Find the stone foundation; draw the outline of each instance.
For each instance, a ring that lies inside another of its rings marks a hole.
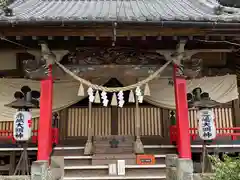
[[[193,163],[191,159],[189,159],[177,158],[179,157],[175,154],[169,154],[167,155],[166,156],[166,179],[169,180],[210,180],[210,176],[213,175],[209,173],[203,174],[194,174],[193,171]]]
[[[30,176],[18,175],[20,176],[0,176],[0,180],[31,180]]]
[[[64,173],[64,160],[63,156],[53,156],[51,159],[51,164],[50,168],[49,165],[48,161],[34,161],[31,167],[31,180],[59,180],[63,179]]]
[[[166,166],[167,170],[166,177],[167,180],[193,180],[193,163],[191,159],[186,159],[178,158],[178,156],[174,154],[168,154],[166,157]]]
[[[210,174],[194,174],[194,180],[210,180],[210,178],[212,174],[208,173]]]

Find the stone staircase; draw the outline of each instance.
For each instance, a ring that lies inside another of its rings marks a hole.
[[[132,164],[132,165],[136,164],[136,156],[134,152],[133,153],[133,148],[134,138],[131,136],[102,136],[104,137],[97,136],[99,137],[95,137],[93,142],[94,146],[94,154],[92,158],[92,165],[107,165],[118,162],[116,161],[119,160],[125,160],[125,164]]]
[[[83,153],[84,147],[74,147],[62,150],[57,150],[53,156],[62,159],[62,170],[63,168],[62,175],[64,180],[82,180],[89,179],[87,180],[114,179],[127,179],[131,180],[136,179],[143,179],[147,180],[152,179],[165,180],[166,176],[165,171],[166,171],[165,158],[167,154],[175,153],[176,149],[171,146],[145,146],[145,154],[151,154],[155,156],[156,162],[154,165],[136,165],[136,157],[132,150],[130,151],[128,143],[119,144],[119,146],[114,148],[110,148],[105,144],[108,142],[108,138],[105,143],[97,142],[100,140],[94,139],[97,141],[95,145],[95,151],[94,155],[88,156],[84,156]],[[119,149],[123,150],[123,154]],[[120,160],[125,160],[125,164],[123,161]]]

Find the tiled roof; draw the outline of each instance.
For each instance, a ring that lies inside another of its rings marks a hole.
[[[217,0],[15,0],[15,2],[8,7],[14,10],[13,11],[14,15],[11,17],[7,17],[2,13],[0,20],[6,20],[11,22],[24,21],[101,21],[107,21],[130,22],[162,21],[235,21],[240,21],[240,10],[235,8],[223,7],[218,4]]]

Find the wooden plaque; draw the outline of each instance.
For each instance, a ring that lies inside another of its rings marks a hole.
[[[155,156],[153,155],[137,155],[137,164],[140,165],[151,165],[155,164]]]

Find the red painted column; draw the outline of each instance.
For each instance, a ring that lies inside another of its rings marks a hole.
[[[43,80],[41,80],[41,87],[40,106],[40,118],[38,128],[38,154],[37,159],[40,160],[48,160],[49,162],[49,157],[51,152],[52,144],[52,111],[53,87],[52,68],[53,67],[49,66],[49,75],[47,79]]]
[[[177,146],[180,159],[181,158],[187,158],[191,159],[191,149],[190,140],[189,123],[188,112],[187,93],[187,89],[186,82],[185,78],[178,76],[177,77],[177,73],[178,69],[176,65],[174,65],[174,71],[173,75],[174,83],[175,96],[176,112],[176,116],[177,124],[176,122],[177,128],[177,138],[178,136],[177,142]]]

